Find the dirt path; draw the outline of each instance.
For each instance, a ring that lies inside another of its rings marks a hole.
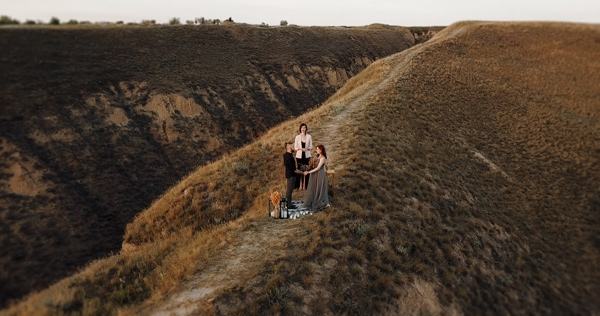
[[[325,126],[319,132],[326,136],[320,139],[326,148],[330,156],[328,160],[333,163],[332,165],[333,169],[344,169],[343,159],[339,159],[344,152],[342,144],[347,135],[340,131],[342,126],[346,125],[348,119],[359,114],[362,108],[369,103],[369,99],[375,97],[385,89],[390,87],[393,80],[397,80],[406,69],[407,63],[404,61],[408,61],[421,50],[410,49],[398,54],[402,54],[403,62],[393,61],[381,61],[386,62],[393,63],[386,77],[375,85],[369,87],[360,94],[349,101],[338,105],[341,109],[341,113],[337,115]]]
[[[225,246],[212,261],[210,267],[198,273],[195,278],[182,286],[180,291],[164,299],[163,304],[141,313],[157,316],[209,314],[213,312],[211,302],[214,295],[220,290],[243,286],[255,280],[265,262],[276,260],[285,256],[287,242],[294,236],[301,233],[301,226],[297,224],[300,220],[275,220],[269,219],[259,220],[256,226],[238,232],[233,243]],[[340,132],[340,127],[347,120],[359,113],[363,106],[368,103],[368,99],[375,96],[390,84],[390,80],[396,79],[402,69],[398,62],[390,75],[378,83],[366,89],[363,93],[347,102],[339,105],[341,110],[327,125],[322,126],[319,133],[324,136],[319,139],[326,147],[331,154],[331,160],[335,161],[335,169],[343,168],[342,150],[345,134]]]
[[[198,273],[194,279],[186,283],[179,292],[165,299],[164,304],[158,308],[144,313],[156,316],[179,315],[195,315],[199,312],[210,312],[210,301],[219,290],[243,285],[256,278],[256,274],[260,272],[264,262],[275,260],[284,256],[286,250],[285,246],[288,239],[301,232],[295,221],[291,220],[273,220],[267,219],[259,224],[246,230],[239,231],[234,238],[235,242],[226,246],[223,250],[218,252],[218,256],[211,259],[211,265],[206,269]]]

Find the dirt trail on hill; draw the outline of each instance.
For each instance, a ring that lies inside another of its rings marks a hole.
[[[277,260],[285,255],[288,238],[300,233],[300,229],[294,220],[267,220],[247,230],[239,231],[234,239],[234,243],[224,246],[222,250],[218,252],[218,256],[212,258],[208,268],[198,273],[195,278],[182,286],[180,291],[167,298],[160,307],[140,314],[148,314],[157,316],[178,315],[194,315],[200,312],[206,313],[212,311],[211,301],[215,293],[220,290],[244,285],[256,279],[256,274],[260,272],[264,262]]]
[[[346,120],[359,112],[369,99],[378,95],[382,90],[391,86],[391,81],[400,77],[401,73],[406,70],[406,61],[410,61],[411,59],[420,49],[411,49],[397,54],[404,54],[402,63],[394,60],[395,64],[386,77],[376,85],[368,88],[361,94],[355,97],[348,102],[342,105],[343,111],[332,119],[327,125],[322,127],[321,133],[326,136],[319,139],[327,149],[329,155],[328,160],[328,164],[331,169],[344,169],[343,159],[338,155],[344,151],[340,147],[347,135],[344,133],[339,132],[341,125],[346,124]],[[389,60],[378,62],[389,62]]]
[[[197,169],[253,141],[279,123],[308,111],[312,105],[324,102],[348,80],[377,60],[413,46],[414,37],[408,28],[382,25],[359,27],[263,27],[233,23],[217,27],[180,25],[126,26],[13,27],[0,31],[0,46],[4,48],[0,65],[0,152],[0,203],[6,214],[0,224],[0,248],[7,251],[0,255],[0,277],[0,307],[33,291],[40,290],[73,273],[91,261],[119,250],[126,225],[180,179]]]
[[[285,257],[287,249],[285,245],[295,236],[302,233],[302,226],[297,224],[304,219],[294,220],[278,220],[266,219],[259,220],[257,225],[245,230],[238,231],[234,243],[223,245],[222,250],[217,251],[218,255],[212,258],[208,268],[197,273],[195,277],[181,286],[179,291],[167,297],[156,307],[147,306],[141,314],[147,314],[158,316],[208,314],[215,312],[211,303],[216,293],[221,290],[252,286],[251,282],[258,282],[258,275],[265,263],[272,262]],[[339,131],[347,119],[360,114],[361,109],[368,104],[369,99],[376,96],[384,89],[390,87],[391,81],[397,79],[406,68],[406,62],[420,50],[416,50],[405,55],[402,62],[394,62],[393,68],[385,78],[375,85],[366,88],[364,92],[341,104],[343,110],[325,125],[320,127],[319,133],[324,136],[319,137],[319,142],[324,144],[331,155],[329,160],[334,162],[333,169],[339,170],[344,167],[344,163],[339,154],[346,134]],[[302,194],[294,192],[295,199],[299,199]]]

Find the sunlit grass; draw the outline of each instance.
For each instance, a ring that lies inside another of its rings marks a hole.
[[[600,312],[598,263],[600,247],[598,219],[600,176],[598,132],[599,114],[597,87],[600,82],[599,26],[544,23],[486,23],[464,22],[442,31],[431,42],[373,64],[321,107],[272,129],[257,141],[187,176],[129,225],[124,239],[134,250],[96,262],[73,278],[68,279],[16,306],[15,311],[107,313],[137,313],[137,306],[152,308],[193,275],[207,270],[206,264],[247,228],[273,227],[265,214],[270,192],[283,189],[282,142],[293,140],[296,126],[305,121],[312,130],[315,143],[328,142],[337,152],[331,168],[338,168],[333,207],[290,224],[302,233],[283,237],[287,245],[284,259],[263,258],[259,276],[239,287],[221,290],[207,303],[213,312],[224,311],[235,314],[452,314],[591,314]]]

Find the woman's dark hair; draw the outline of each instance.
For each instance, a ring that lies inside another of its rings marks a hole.
[[[321,150],[321,154],[326,158],[327,158],[327,156],[325,148],[323,145],[317,145],[316,147],[320,149]]]
[[[304,126],[306,127],[306,133],[308,130],[308,128],[306,124],[305,123],[301,123],[300,127],[299,128],[299,132],[302,133],[301,129],[303,125]]]

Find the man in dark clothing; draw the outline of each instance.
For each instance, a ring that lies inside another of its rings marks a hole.
[[[287,142],[284,144],[286,152],[283,156],[283,158],[285,169],[285,176],[287,180],[287,189],[286,193],[287,209],[293,209],[296,207],[291,204],[292,200],[292,193],[295,186],[296,177],[295,175],[296,173],[301,174],[301,172],[297,168],[296,159],[292,156],[293,148],[292,144]]]

